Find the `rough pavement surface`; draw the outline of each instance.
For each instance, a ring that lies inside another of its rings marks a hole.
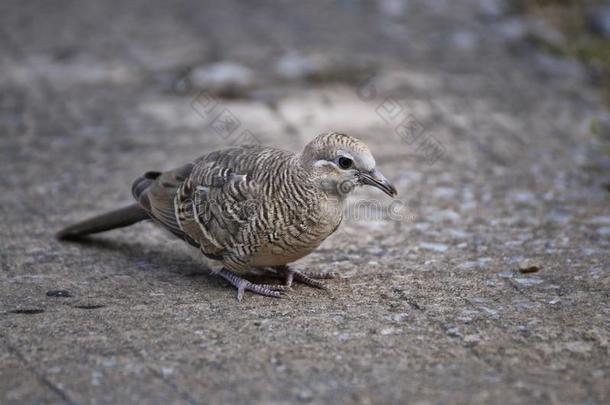
[[[610,228],[608,139],[592,133],[592,122],[605,113],[598,94],[580,65],[543,54],[524,43],[529,23],[507,14],[501,1],[269,1],[178,2],[4,1],[0,6],[0,220],[0,403],[224,403],[228,402],[469,403],[607,403],[610,393]],[[328,292],[297,285],[286,300],[249,295],[238,304],[233,287],[208,272],[209,265],[149,222],[104,234],[85,243],[59,243],[53,234],[65,224],[130,202],[130,182],[145,171],[170,169],[207,152],[251,137],[263,143],[297,151],[316,134],[330,129],[352,133],[370,144],[384,173],[398,185],[400,202],[393,202],[376,190],[360,190],[351,200],[344,226],[314,254],[298,262],[299,269],[337,271]]]

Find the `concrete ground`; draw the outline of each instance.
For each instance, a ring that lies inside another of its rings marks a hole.
[[[510,15],[502,1],[455,0],[283,2],[230,0],[221,2],[105,1],[6,1],[0,4],[0,308],[0,403],[338,403],[608,403],[610,392],[610,169],[607,126],[599,124],[607,114],[594,85],[581,65],[540,52],[525,42],[532,32],[553,37],[554,29]],[[148,222],[98,236],[84,243],[59,243],[53,233],[70,222],[129,203],[131,182],[145,171],[170,169],[206,152],[248,139],[297,151],[316,134],[332,129],[356,135],[370,144],[381,169],[399,188],[399,200],[393,201],[375,190],[360,190],[351,200],[342,228],[313,254],[298,262],[298,268],[339,272],[326,292],[297,285],[285,300],[248,295],[238,304],[233,287],[208,272],[209,265]]]

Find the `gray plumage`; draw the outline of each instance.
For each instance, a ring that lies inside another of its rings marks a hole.
[[[149,172],[134,182],[132,192],[138,204],[76,224],[61,231],[58,236],[64,240],[127,225],[149,218],[195,247],[208,257],[222,262],[225,267],[217,272],[238,288],[238,299],[247,290],[270,296],[277,296],[295,280],[319,287],[323,286],[316,278],[327,278],[322,274],[310,275],[291,269],[287,265],[312,252],[337,229],[342,220],[345,195],[357,185],[369,184],[379,188],[390,195],[396,195],[396,190],[375,168],[375,162],[368,148],[360,141],[347,135],[331,132],[319,136],[309,143],[301,154],[260,146],[239,146],[209,153],[190,163],[165,173]],[[263,269],[286,278],[284,285],[260,285],[251,283],[241,277],[255,269]]]

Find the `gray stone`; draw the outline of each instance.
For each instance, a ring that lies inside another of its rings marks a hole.
[[[543,267],[539,260],[535,259],[527,258],[529,259],[524,259],[519,261],[518,266],[518,271],[523,274],[527,274],[539,272]]]
[[[223,95],[233,95],[241,94],[245,91],[250,89],[254,84],[254,74],[252,70],[241,64],[229,61],[224,61],[208,65],[198,67],[192,70],[190,74],[190,80],[192,85],[202,90]]]

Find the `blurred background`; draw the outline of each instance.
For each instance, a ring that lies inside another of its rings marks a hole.
[[[155,1],[1,1],[0,8],[0,265],[0,403],[66,402],[71,403],[371,402],[464,403],[604,403],[610,395],[609,326],[610,170],[610,5],[607,1],[513,0]],[[340,272],[328,293],[297,286],[286,301],[248,295],[240,305],[225,282],[207,274],[208,265],[190,257],[181,245],[150,224],[141,224],[80,244],[56,242],[53,235],[62,225],[131,202],[130,183],[147,170],[168,170],[218,148],[254,142],[298,151],[317,134],[331,130],[349,133],[369,143],[381,170],[396,184],[400,196],[393,202],[374,190],[360,190],[349,202],[350,211],[340,231],[298,265],[306,269]]]

